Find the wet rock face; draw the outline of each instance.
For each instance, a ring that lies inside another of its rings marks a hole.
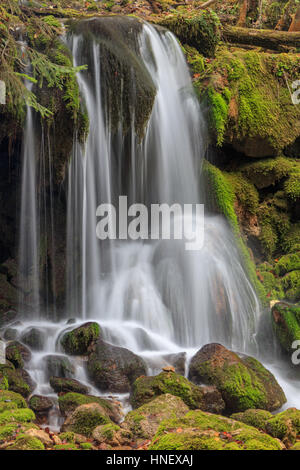
[[[61,343],[66,353],[72,355],[84,355],[88,354],[88,349],[92,342],[97,340],[99,336],[100,332],[100,328],[98,323],[92,322],[88,322],[75,329],[64,334],[61,340]]]
[[[275,304],[272,309],[271,317],[273,329],[278,340],[283,350],[287,353],[291,354],[296,351],[292,347],[294,341],[300,340],[300,308],[283,302]]]
[[[252,408],[258,408],[270,411],[276,410],[286,402],[286,398],[283,391],[272,374],[266,369],[254,358],[247,356],[241,358],[235,353],[227,349],[219,344],[213,343],[205,346],[200,350],[196,354],[192,359],[190,365],[189,378],[196,383],[203,383],[215,385],[221,394],[226,406],[226,412],[233,412],[243,411]]]
[[[125,393],[130,391],[131,385],[139,376],[146,374],[146,365],[141,358],[125,348],[113,346],[99,339],[93,346],[88,359],[87,368],[89,377],[98,388],[103,391],[109,391],[119,393]]]
[[[43,358],[44,366],[46,368],[46,372],[49,378],[55,376],[66,378],[70,378],[74,375],[75,371],[74,367],[71,362],[66,356],[54,355],[49,355]]]
[[[46,339],[45,333],[41,330],[37,328],[29,328],[31,329],[25,331],[20,337],[21,341],[32,349],[35,350],[42,350],[43,348],[44,343]]]
[[[50,380],[50,384],[53,389],[56,393],[62,393],[73,392],[83,394],[87,394],[89,390],[89,388],[77,380],[68,378],[56,377],[51,377]]]
[[[130,401],[133,407],[136,408],[151,401],[156,397],[168,393],[180,397],[187,406],[191,409],[202,409],[206,411],[212,411],[220,413],[224,410],[225,405],[220,393],[215,387],[199,387],[180,375],[173,372],[165,372],[165,371],[156,376],[139,377],[133,384],[131,392]]]
[[[31,359],[31,353],[29,349],[24,345],[17,341],[8,344],[6,348],[6,359],[12,363],[16,368],[21,368],[25,365],[23,364],[27,362]]]

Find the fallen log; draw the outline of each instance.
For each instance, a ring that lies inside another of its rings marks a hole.
[[[226,25],[223,28],[223,39],[231,43],[243,44],[247,45],[258,46],[276,51],[281,51],[285,46],[299,48],[300,46],[300,32],[292,32],[268,30],[259,30]]]

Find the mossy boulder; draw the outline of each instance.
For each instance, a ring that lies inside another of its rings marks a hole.
[[[50,380],[50,384],[53,389],[56,393],[62,393],[73,392],[81,394],[87,394],[89,390],[89,388],[85,385],[75,379],[66,378],[58,377],[51,377]]]
[[[5,376],[1,371],[0,374],[0,390],[8,390],[8,382],[6,377]]]
[[[300,433],[300,411],[295,408],[290,408],[278,414],[267,421],[265,428],[267,433],[283,441],[288,447],[292,444],[296,442],[296,438]]]
[[[98,323],[92,322],[88,322],[75,329],[64,334],[61,340],[61,343],[66,353],[72,355],[84,355],[88,354],[88,349],[92,342],[97,340],[100,334],[100,328]]]
[[[66,378],[72,378],[75,372],[75,368],[67,356],[59,355],[48,355],[43,358],[44,366],[46,370],[47,375],[49,378],[53,376],[61,377]]]
[[[108,424],[101,425],[96,427],[93,431],[92,436],[95,441],[100,444],[104,443],[109,445],[113,447],[115,446],[119,446],[120,444],[120,440],[119,436],[121,427],[112,423],[108,423]],[[122,443],[122,438],[121,441]]]
[[[29,374],[26,370],[22,369],[17,369],[13,370],[7,368],[4,374],[8,382],[8,389],[21,395],[26,398],[31,394],[34,389],[36,384],[34,383]]]
[[[21,335],[20,340],[29,347],[34,350],[42,350],[46,339],[45,333],[40,329],[34,327],[27,330]]]
[[[231,419],[197,410],[188,413],[182,418],[164,421],[160,426],[150,445],[149,450],[281,450],[284,446],[280,441],[260,431],[255,428]]]
[[[133,435],[133,440],[138,439],[151,439],[156,433],[160,423],[164,420],[183,417],[189,410],[189,409],[182,399],[167,393],[157,397],[136,409],[128,413],[122,425],[122,429],[128,430]]]
[[[184,377],[174,372],[170,372],[163,371],[159,375],[142,377],[138,378],[133,384],[130,397],[130,401],[134,409],[137,408],[144,404],[149,402],[160,395],[168,393],[169,394],[180,397],[187,406],[191,409],[204,409],[202,410],[218,413],[222,413],[225,407],[225,405],[220,393],[213,387],[199,387],[194,384]]]
[[[52,408],[54,404],[52,400],[49,398],[45,396],[38,395],[34,395],[30,397],[29,402],[29,407],[36,413],[47,413]]]
[[[22,408],[18,409],[14,409],[3,411],[0,415],[0,425],[2,425],[10,423],[27,423],[32,421],[35,420],[35,415],[33,411],[31,409],[27,408]]]
[[[99,425],[111,423],[110,419],[107,415],[107,411],[101,406],[97,403],[88,403],[90,404],[85,404],[78,407],[67,417],[61,429],[62,432],[69,432],[69,431],[83,435],[89,437],[91,436],[94,429]]]
[[[252,426],[261,430],[265,430],[266,428],[266,423],[269,419],[273,418],[273,416],[269,411],[258,409],[249,409],[244,412],[240,413],[235,413],[231,415],[231,418],[235,420],[240,421],[248,425]]]
[[[243,411],[253,408],[258,408],[270,411],[278,409],[281,405],[287,401],[283,391],[272,374],[254,358],[246,356],[241,358],[235,353],[216,343],[205,345],[205,346],[196,353],[191,360],[189,374],[190,379],[196,383],[205,383],[215,385],[219,390],[226,405],[226,411],[230,413],[234,412]]]
[[[58,397],[59,407],[61,412],[64,416],[72,413],[75,409],[84,404],[88,404],[93,403],[99,404],[105,411],[106,416],[108,416],[111,420],[115,422],[119,422],[121,418],[120,412],[119,405],[110,400],[103,398],[90,395],[84,395],[77,393],[69,392]]]
[[[16,405],[17,408],[26,408],[27,406],[26,402],[22,395],[19,394],[12,391],[4,390],[6,391],[0,390],[0,409],[5,404],[12,404]]]
[[[286,353],[292,354],[296,348],[293,348],[294,341],[300,341],[300,307],[295,306],[282,302],[280,302],[275,304],[272,308],[271,315],[273,328],[275,335],[281,346]]]
[[[141,358],[127,349],[111,345],[98,338],[97,342],[92,345],[92,349],[88,359],[87,368],[89,377],[97,387],[102,391],[107,391],[124,393],[129,392],[132,384],[139,376],[146,374],[146,365],[142,358]]]
[[[24,367],[24,363],[29,361],[31,358],[31,353],[29,349],[24,345],[17,341],[12,342],[7,345],[6,349],[6,359],[12,363],[16,368],[20,368]]]
[[[19,434],[21,435],[18,435],[15,442],[7,447],[6,446],[6,450],[23,450],[21,451],[28,450],[32,451],[35,450],[45,450],[45,448],[43,444],[40,440],[35,437],[30,436],[23,434]]]
[[[290,450],[300,450],[300,442],[298,442],[300,441],[296,442],[293,446],[288,449]]]
[[[174,14],[161,19],[158,19],[157,22],[172,32],[178,37],[182,44],[186,44],[197,49],[197,51],[207,57],[214,57],[216,48],[220,40],[220,22],[218,17],[214,11],[208,10],[199,12],[195,15],[194,13],[190,15],[186,14],[182,15]]]

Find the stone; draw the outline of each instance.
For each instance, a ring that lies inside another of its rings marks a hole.
[[[60,411],[64,416],[69,414],[74,411],[78,407],[84,404],[95,403],[99,404],[105,411],[106,415],[113,421],[117,423],[121,420],[121,415],[119,403],[108,399],[91,395],[83,395],[78,393],[70,392],[59,396],[58,400],[59,404]]]
[[[107,424],[111,422],[106,413],[105,409],[97,403],[88,403],[90,404],[85,404],[78,407],[67,417],[61,429],[62,432],[69,432],[69,431],[83,435],[89,437],[91,436],[94,429],[98,426],[102,424]]]
[[[59,355],[46,355],[43,359],[45,366],[47,375],[50,380],[50,377],[54,376],[66,378],[70,378],[75,374],[75,369],[71,362],[67,356]]]
[[[44,332],[40,329],[34,327],[27,330],[21,335],[20,340],[25,344],[31,348],[33,350],[42,350],[46,339],[46,336]]]
[[[29,407],[36,413],[47,413],[53,406],[54,405],[52,400],[48,397],[39,395],[34,395],[30,397],[29,402]]]
[[[40,429],[37,429],[31,428],[26,431],[25,432],[24,434],[34,438],[36,438],[40,441],[46,446],[49,447],[53,446],[53,442],[49,435],[44,431]]]
[[[75,379],[59,377],[51,377],[50,380],[50,384],[53,389],[56,393],[62,393],[73,392],[83,394],[87,394],[89,391],[89,387],[88,387],[77,380]]]
[[[31,358],[31,353],[29,349],[24,345],[17,341],[12,341],[14,342],[10,342],[6,348],[6,359],[12,363],[16,368],[21,368],[23,367],[25,362],[29,362]]]
[[[88,349],[92,342],[96,341],[98,339],[100,332],[100,328],[97,322],[88,322],[75,329],[64,334],[61,340],[62,346],[67,354],[74,355],[88,355]]]

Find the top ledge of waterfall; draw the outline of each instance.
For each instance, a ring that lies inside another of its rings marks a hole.
[[[103,103],[106,110],[107,120],[113,132],[121,126],[123,133],[129,132],[133,120],[136,134],[142,139],[152,110],[156,93],[156,88],[150,75],[140,55],[139,39],[143,28],[143,23],[140,19],[120,16],[80,20],[71,20],[69,36],[79,37],[80,65],[88,65],[88,74],[93,81],[94,50],[90,47],[93,42],[99,45],[98,51],[101,67],[101,91]]]

